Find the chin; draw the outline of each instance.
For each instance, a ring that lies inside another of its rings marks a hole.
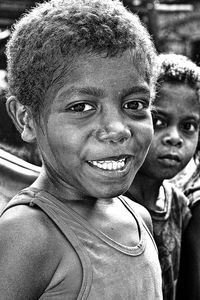
[[[169,180],[176,176],[179,172],[175,172],[171,173],[166,173],[162,176],[159,177],[159,180],[161,177],[162,181],[167,180]]]
[[[124,188],[120,189],[119,188],[113,189],[113,187],[107,190],[101,191],[103,190],[96,192],[96,197],[94,198],[101,198],[105,199],[109,198],[113,198],[123,194],[127,191],[129,187]]]

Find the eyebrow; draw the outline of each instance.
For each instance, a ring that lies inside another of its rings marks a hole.
[[[75,87],[73,86],[68,89],[64,91],[63,91],[59,94],[59,98],[61,96],[67,96],[69,97],[76,94],[90,95],[96,97],[104,97],[105,95],[105,91],[99,88],[89,86],[83,87]],[[120,94],[121,98],[123,98],[129,95],[136,93],[142,93],[147,95],[150,96],[150,92],[148,87],[144,86],[133,86],[133,87],[126,89],[127,88],[121,90]]]
[[[196,121],[200,121],[200,117],[199,114],[194,112],[194,113],[189,114],[191,115],[186,115],[182,117],[185,119],[192,119]],[[165,116],[163,117],[168,117],[169,114],[170,116],[170,113],[166,111],[164,111],[158,107],[155,106],[155,111],[156,115],[159,114]]]
[[[59,95],[60,96],[58,97],[63,96],[67,97],[66,96],[70,97],[70,96],[78,94],[89,95],[96,97],[103,97],[105,93],[104,92],[103,90],[95,87],[89,87],[91,86],[83,87],[76,87],[72,86],[66,90],[62,91]]]
[[[137,93],[140,94],[138,93],[144,94],[148,96],[150,96],[150,91],[148,87],[142,85],[140,86],[134,86],[130,88],[126,89],[123,89],[121,93],[120,93],[122,98],[123,98],[132,94],[136,93],[137,95]]]

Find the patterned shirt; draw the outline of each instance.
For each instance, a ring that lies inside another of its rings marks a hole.
[[[191,214],[187,204],[189,204],[188,200],[181,191],[180,191],[173,185],[166,180],[160,188],[159,195],[159,201],[163,200],[165,204],[163,211],[149,211],[151,215],[153,223],[154,236],[158,249],[162,272],[163,288],[163,300],[174,300],[176,292],[176,286],[178,277],[180,260],[181,241],[182,233],[189,221]]]

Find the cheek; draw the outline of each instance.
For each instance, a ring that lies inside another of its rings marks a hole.
[[[147,174],[151,174],[152,170],[156,171],[155,170],[155,161],[153,156],[152,155],[151,151],[149,150],[147,153],[147,154],[143,163],[140,170],[142,172],[140,173]]]
[[[148,151],[152,140],[153,134],[153,128],[150,124],[150,126],[143,126],[142,130],[139,131],[138,138],[138,154],[139,152],[138,160],[138,164],[140,168],[142,164],[143,164],[148,154]]]
[[[197,146],[198,145],[199,133],[195,133],[197,134],[191,139],[186,140],[185,143],[186,147],[185,145],[185,155],[188,155],[193,156],[195,153]]]
[[[146,157],[144,163],[145,168],[149,169],[150,167],[150,169],[155,166],[155,165],[157,161],[157,149],[158,143],[157,138],[156,140],[154,135],[151,141],[150,146],[148,149]]]
[[[80,138],[77,133],[77,130],[74,129],[69,126],[64,125],[64,121],[63,124],[63,126],[60,125],[60,122],[57,122],[58,124],[59,125],[55,124],[51,125],[51,128],[49,125],[48,132],[48,139],[52,146],[53,147],[62,149],[67,148],[69,149],[74,147],[75,149],[80,142]],[[58,146],[59,144],[59,148]]]
[[[156,162],[155,156],[155,152],[154,152],[152,147],[150,146],[149,150],[148,151],[145,159],[145,163],[146,167],[150,167],[155,164],[154,163]]]
[[[138,141],[140,141],[140,143],[145,151],[148,149],[152,141],[153,135],[153,126],[151,122],[150,121],[148,125],[143,124],[143,125],[139,127],[138,134]]]
[[[193,143],[195,144],[189,144],[188,147],[187,146],[184,150],[184,159],[186,162],[186,160],[188,161],[194,156],[197,144],[198,143]]]

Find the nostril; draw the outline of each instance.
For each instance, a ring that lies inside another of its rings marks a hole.
[[[131,137],[131,131],[127,128],[120,126],[122,127],[117,126],[119,127],[116,127],[100,129],[96,132],[96,136],[98,140],[102,141],[111,142],[118,143],[116,142],[121,142],[121,143],[125,141]]]
[[[176,146],[181,146],[183,142],[182,138],[179,136],[174,137],[176,136],[167,136],[169,137],[165,137],[163,140],[163,143],[167,145]]]

